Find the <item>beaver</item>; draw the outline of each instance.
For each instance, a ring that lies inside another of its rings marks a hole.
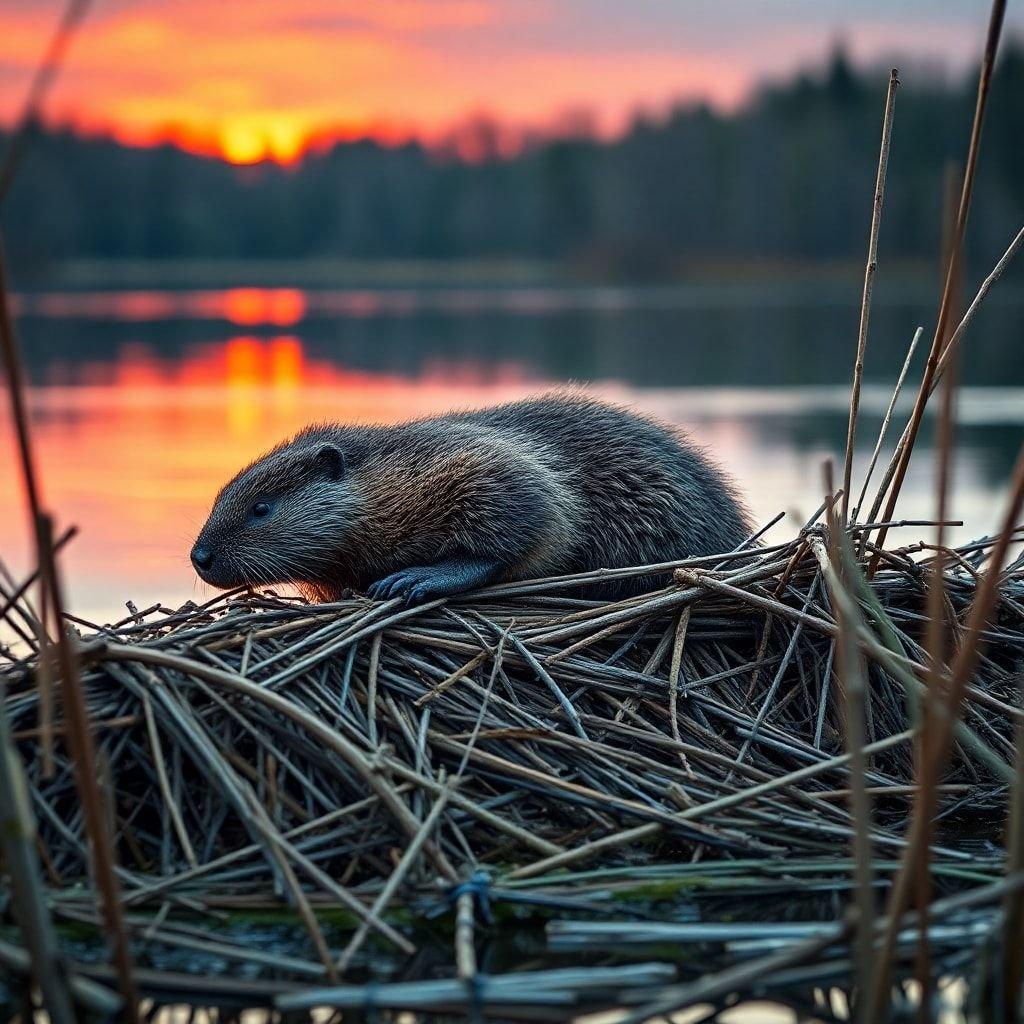
[[[410,603],[453,595],[491,583],[657,563],[734,550],[750,533],[749,521],[730,481],[683,432],[571,388],[475,411],[462,411],[386,426],[312,425],[242,469],[220,492],[190,555],[199,577],[216,587],[292,583],[310,600],[334,600],[351,588],[382,599],[402,596]],[[588,587],[584,596],[617,597],[661,585],[668,576],[652,574]]]

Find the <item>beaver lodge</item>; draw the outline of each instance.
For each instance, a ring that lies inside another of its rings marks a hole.
[[[938,685],[962,690],[949,767],[927,783],[938,811],[927,844],[912,851],[911,806],[923,797],[914,772],[931,675],[924,650],[933,553],[922,544],[887,550],[869,583],[855,549],[871,528],[855,527],[843,557],[826,528],[812,523],[793,541],[680,563],[669,588],[609,605],[573,599],[565,579],[494,586],[465,598],[415,608],[358,598],[315,607],[269,594],[234,593],[203,606],[149,609],[109,627],[80,627],[78,658],[138,991],[159,1001],[301,1009],[323,1006],[464,1010],[474,1004],[502,1018],[562,1019],[570,1006],[632,1006],[630,1020],[697,1003],[721,1004],[744,982],[812,1009],[812,990],[848,976],[852,921],[835,911],[861,879],[871,900],[897,878],[909,855],[931,873],[927,938],[937,965],[962,972],[999,931],[1001,902],[1012,889],[1000,850],[1024,665],[1024,560],[1001,572],[998,592],[984,585],[994,538],[947,553],[943,620],[954,668]],[[36,821],[43,901],[57,923],[95,930],[103,925],[89,870],[88,837],[61,708],[50,710],[34,655],[4,670],[8,738],[25,768],[25,813]],[[502,973],[477,958],[497,919],[545,929],[551,952],[575,951],[573,966]],[[308,935],[287,955],[232,937],[233,922],[289,907]],[[93,951],[90,961],[64,962],[76,997],[108,1002],[113,969]],[[918,928],[909,912],[891,938],[893,979],[912,974]],[[670,951],[696,942],[716,968],[698,977]],[[863,757],[851,772],[847,721],[859,705],[864,725]],[[703,907],[733,898],[738,911],[730,923],[702,923]],[[215,960],[215,975],[170,968],[185,952]],[[20,600],[6,614],[31,639],[34,613]],[[0,947],[5,968],[16,975],[27,963],[8,939]],[[765,919],[739,900],[753,891],[776,916]],[[423,952],[423,943],[453,945],[449,961]],[[981,627],[972,624],[979,600],[995,602]],[[976,662],[965,685],[955,676],[962,657]],[[390,981],[374,981],[374,963],[392,964]],[[881,942],[887,919],[869,922]]]

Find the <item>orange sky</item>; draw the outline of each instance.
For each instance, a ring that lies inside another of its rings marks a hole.
[[[985,24],[982,7],[949,0],[906,0],[897,6],[872,0],[795,0],[763,6],[750,0],[722,0],[714,5],[681,0],[181,0],[96,0],[47,107],[50,115],[91,129],[111,130],[124,141],[144,143],[167,137],[244,163],[270,156],[287,162],[315,137],[436,135],[482,110],[510,124],[549,128],[570,111],[587,108],[603,130],[615,130],[639,107],[658,107],[675,98],[705,98],[721,106],[735,105],[764,76],[783,74],[798,64],[818,59],[840,35],[858,57],[882,61],[896,49],[923,59],[938,57],[955,66],[975,52]],[[0,0],[0,118],[9,121],[62,6],[52,0]]]

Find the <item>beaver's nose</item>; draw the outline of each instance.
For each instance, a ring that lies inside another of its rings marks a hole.
[[[192,550],[191,555],[191,561],[197,570],[208,570],[212,567],[214,560],[214,555],[211,549],[198,543]]]

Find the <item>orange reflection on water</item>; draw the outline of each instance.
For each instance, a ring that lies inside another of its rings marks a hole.
[[[265,342],[253,337],[236,337],[229,340],[224,347],[225,379],[228,425],[235,436],[249,433],[266,404],[271,403],[279,416],[297,410],[302,386],[307,383],[301,341],[293,336],[282,336]],[[330,366],[326,377],[336,385],[340,383],[337,371]]]
[[[253,399],[253,392],[262,382],[263,351],[257,338],[235,337],[226,344],[226,357],[227,415],[232,434],[237,436],[249,433],[255,424],[258,414],[257,404]]]
[[[302,381],[304,364],[301,340],[293,336],[283,336],[271,340],[269,347],[269,362],[271,379],[277,388],[284,390],[295,390]]]
[[[76,318],[133,322],[148,322],[180,318],[223,320],[239,326],[267,325],[288,328],[300,322],[307,314],[307,296],[302,290],[293,288],[246,288],[170,291],[128,290],[76,292],[52,292],[17,295],[14,305],[16,313],[58,319]]]
[[[230,322],[240,325],[272,324],[278,326],[291,326],[300,321],[305,313],[305,297],[302,291],[295,289],[244,288],[229,290],[223,293],[224,313]]]

